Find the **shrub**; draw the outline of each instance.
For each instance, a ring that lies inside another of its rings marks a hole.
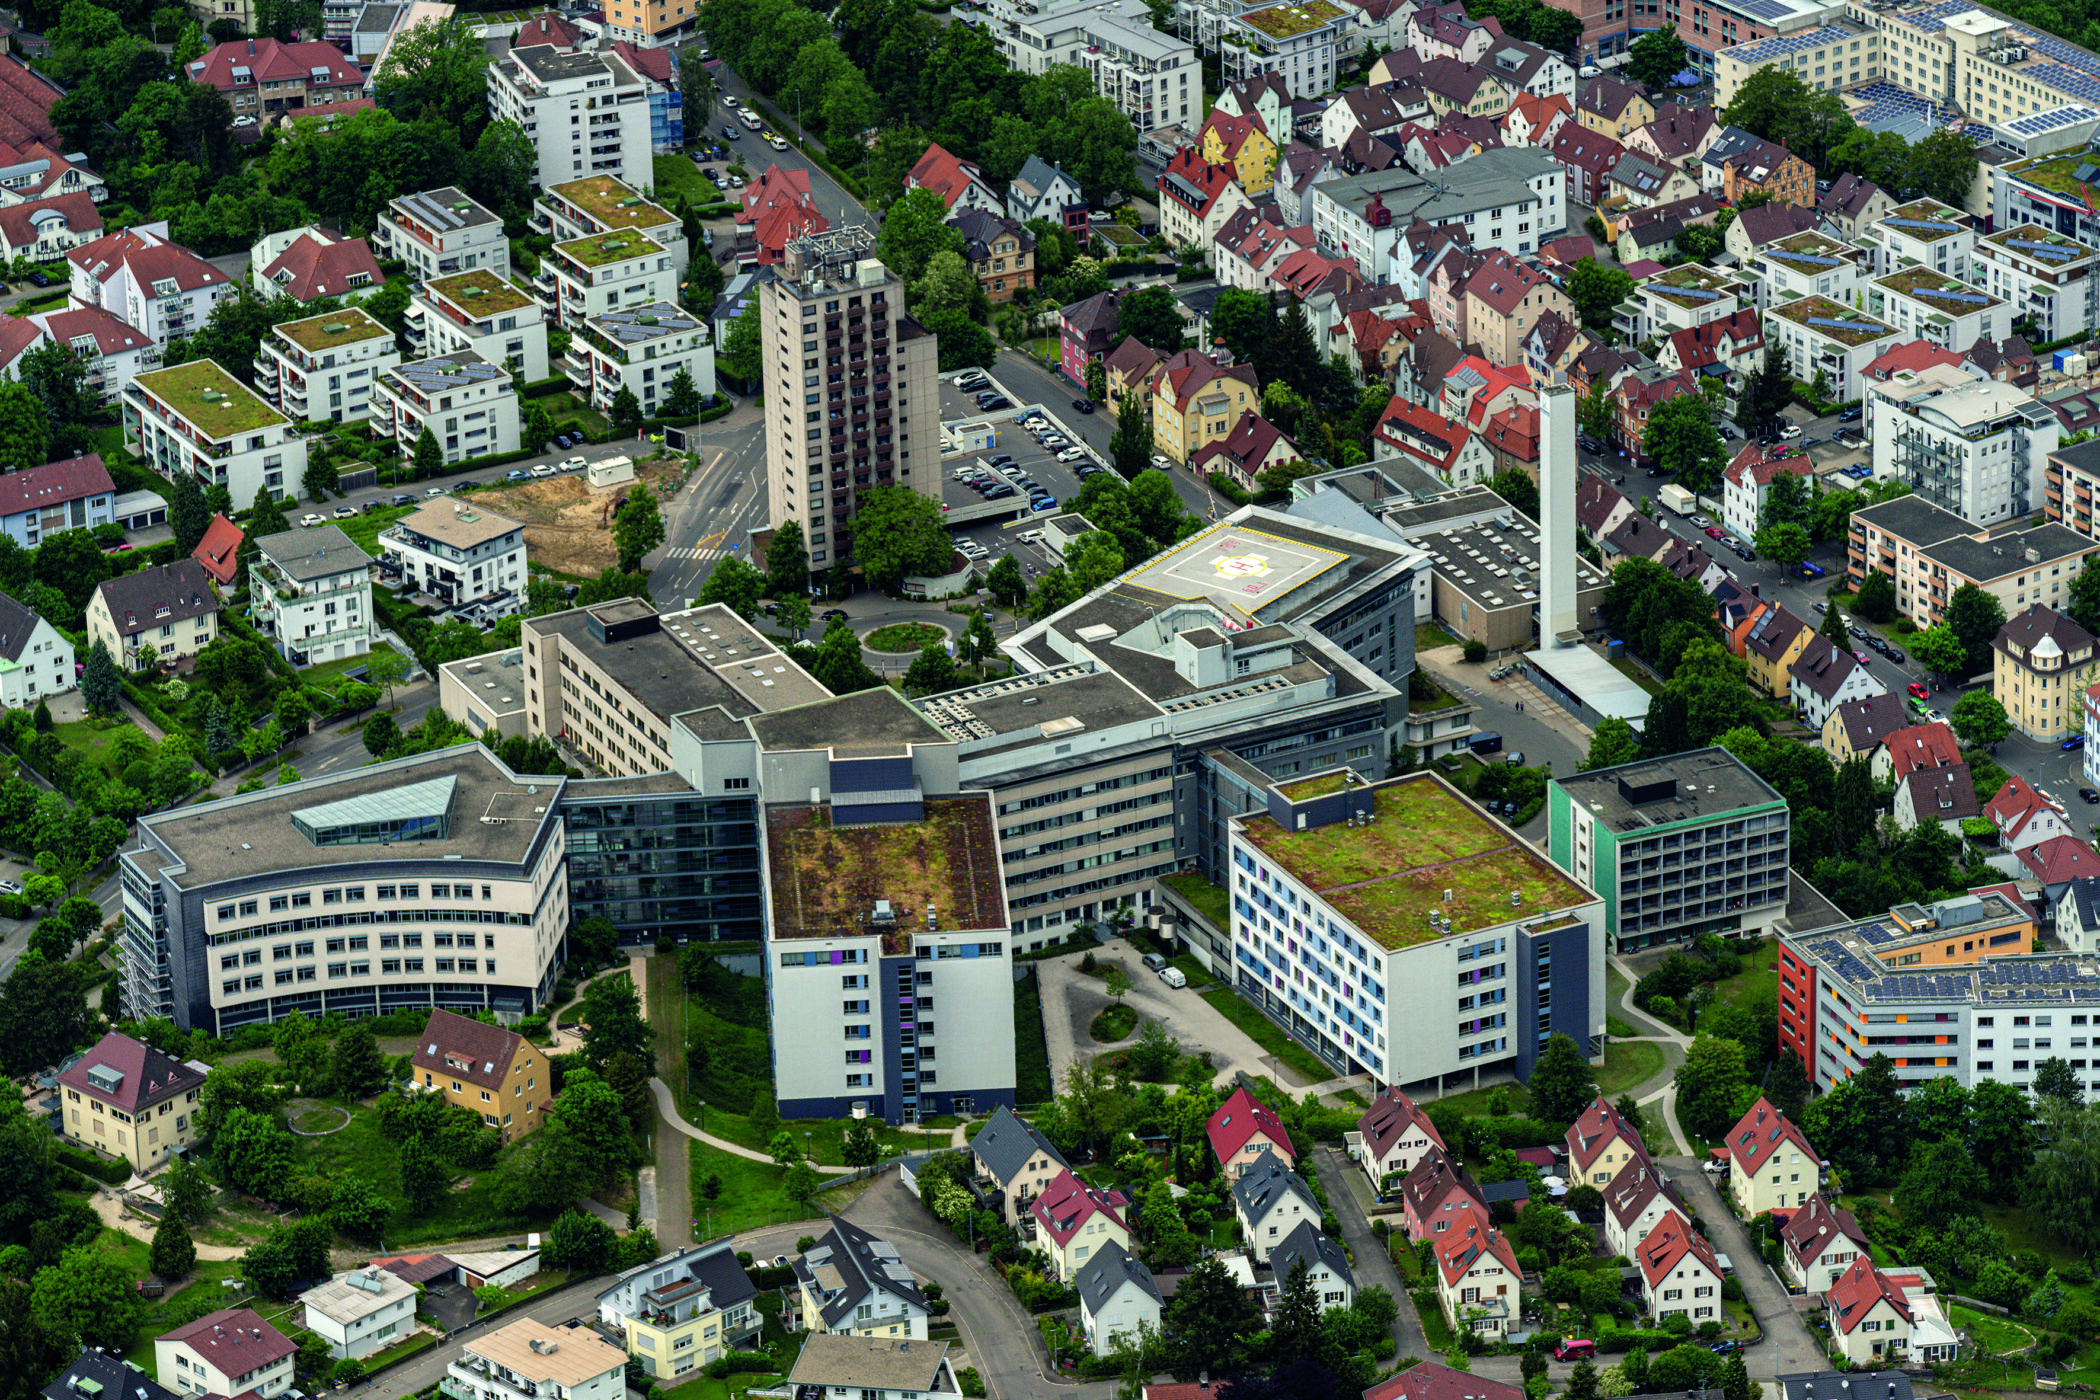
[[[769,1354],[761,1352],[732,1352],[708,1364],[705,1370],[710,1377],[720,1378],[735,1374],[756,1374],[771,1373],[777,1370],[777,1364]]]
[[[1487,649],[1484,643],[1477,638],[1466,639],[1463,649],[1463,661],[1472,664],[1478,664],[1485,661],[1487,654]]]
[[[106,1160],[85,1149],[62,1143],[56,1147],[55,1155],[59,1161],[106,1184],[120,1185],[129,1179],[131,1172],[129,1164],[121,1161]]]

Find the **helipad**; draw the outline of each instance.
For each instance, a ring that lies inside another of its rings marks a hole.
[[[1129,579],[1129,584],[1172,598],[1211,601],[1254,619],[1264,609],[1288,597],[1330,569],[1349,562],[1345,554],[1283,538],[1266,532],[1228,525],[1209,530],[1161,557]]]

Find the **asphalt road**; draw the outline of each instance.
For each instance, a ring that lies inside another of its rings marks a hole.
[[[708,125],[709,139],[725,148],[731,161],[740,160],[755,178],[773,164],[786,171],[801,170],[808,173],[812,197],[834,231],[856,222],[873,230],[880,222],[829,175],[811,163],[799,148],[791,144],[786,151],[776,151],[763,142],[758,132],[748,130],[737,121],[734,110],[725,108],[718,97],[716,109]],[[740,106],[758,100],[755,91],[718,58],[706,64],[716,81],[718,92],[736,98]],[[792,127],[795,117],[793,110],[782,111],[769,101],[755,108],[768,130],[779,132],[781,127],[772,123],[769,112],[782,118],[781,124]],[[705,157],[704,164],[720,168],[729,162]],[[736,133],[734,140],[724,134],[724,127]],[[728,189],[724,194],[734,198],[738,192]]]

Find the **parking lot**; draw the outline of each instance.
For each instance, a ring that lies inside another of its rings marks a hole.
[[[1010,487],[1015,494],[997,499],[996,504],[1013,508],[1015,515],[968,521],[951,528],[959,547],[987,570],[1003,553],[1013,553],[1029,575],[1060,561],[1053,551],[1020,536],[1038,533],[1037,517],[1066,509],[1076,499],[1082,483],[1080,468],[1109,469],[1067,430],[1079,412],[1070,404],[1036,404],[1008,399],[1009,406],[980,410],[974,380],[967,390],[956,383],[963,375],[944,376],[941,387],[941,418],[948,423],[985,423],[993,434],[990,447],[950,455],[943,460],[942,501],[952,511],[985,505],[989,497],[956,475],[965,471],[986,479],[985,467],[994,467],[995,483]],[[1040,417],[1047,433],[1087,452],[1084,457],[1062,462],[1055,454],[1064,448],[1054,442],[1048,446],[1022,424],[1024,419]],[[1053,505],[1031,511],[1029,483],[1033,483]],[[992,390],[1003,394],[995,379],[987,380]],[[1011,462],[993,463],[1002,456]]]

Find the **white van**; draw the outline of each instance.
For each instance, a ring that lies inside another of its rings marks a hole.
[[[1169,966],[1160,970],[1159,975],[1162,981],[1172,988],[1185,988],[1187,984],[1187,978],[1184,972],[1177,967]]]

